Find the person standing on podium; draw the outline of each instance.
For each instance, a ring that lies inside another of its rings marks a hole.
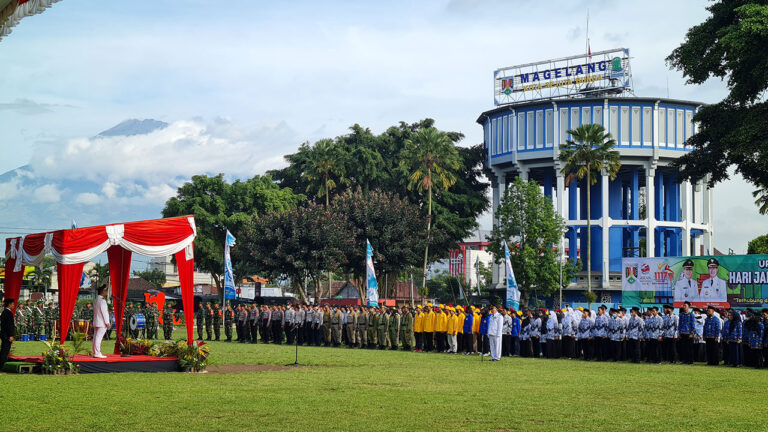
[[[93,325],[94,329],[93,340],[93,358],[108,358],[101,353],[101,343],[106,331],[110,324],[109,314],[105,298],[107,291],[106,285],[101,285],[98,289],[98,294],[96,298],[95,306],[93,312]]]

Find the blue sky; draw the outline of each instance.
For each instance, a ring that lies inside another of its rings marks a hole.
[[[498,67],[581,53],[585,44],[585,17],[589,8],[592,51],[624,46],[631,49],[635,94],[716,102],[725,95],[725,86],[717,80],[702,86],[685,86],[680,73],[667,69],[663,58],[682,41],[686,30],[706,18],[705,1],[590,2],[478,1],[358,2],[154,1],[105,1],[63,0],[40,15],[24,19],[0,44],[0,173],[31,163],[33,174],[46,189],[25,190],[18,184],[0,184],[0,199],[18,199],[39,193],[41,203],[56,204],[34,222],[54,225],[78,215],[88,223],[107,223],[96,216],[107,202],[120,202],[120,212],[130,219],[132,205],[150,205],[156,214],[180,183],[197,172],[224,172],[237,177],[250,176],[283,165],[282,156],[305,142],[342,134],[355,122],[379,132],[394,123],[432,117],[441,129],[464,132],[466,145],[482,142],[482,128],[474,122],[479,113],[492,107],[492,71]],[[751,205],[749,186],[739,179],[716,188],[716,247],[745,252],[746,240],[763,233],[767,220]],[[106,142],[96,146],[86,139],[128,118],[155,118],[173,125],[163,137]],[[94,190],[67,190],[66,181],[90,180]],[[4,210],[1,225],[29,223],[27,218],[9,216]],[[76,202],[75,215],[53,215]]]

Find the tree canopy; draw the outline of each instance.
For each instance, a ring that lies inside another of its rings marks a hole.
[[[713,3],[706,9],[712,14],[704,22],[689,29],[684,42],[666,58],[672,68],[682,71],[689,84],[702,84],[712,77],[727,80],[729,95],[719,103],[703,106],[693,119],[699,123],[699,131],[685,143],[694,149],[675,161],[675,166],[680,169],[680,179],[697,181],[709,175],[709,186],[729,178],[728,168],[732,167],[757,188],[755,195],[762,214],[768,212],[768,120],[768,104],[765,100],[765,93],[768,88],[768,5],[764,2],[727,0]]]
[[[539,185],[534,181],[526,181],[517,177],[506,191],[497,210],[498,223],[494,227],[489,237],[491,244],[489,249],[499,261],[504,259],[504,242],[508,242],[510,251],[510,259],[521,294],[521,305],[526,305],[531,295],[546,296],[555,292],[559,286],[560,268],[556,248],[562,237],[565,227],[565,222],[555,211],[550,198],[544,196]]]
[[[335,195],[341,195],[348,189],[366,191],[378,190],[394,193],[417,205],[425,223],[428,211],[428,197],[414,188],[409,189],[411,171],[400,163],[405,157],[406,142],[413,139],[419,131],[435,127],[433,119],[426,119],[413,124],[401,123],[388,129],[379,135],[375,135],[368,129],[356,124],[351,127],[349,134],[337,137],[333,140],[340,149],[337,154],[344,165],[342,172],[346,182],[335,181]],[[430,250],[430,259],[444,256],[449,248],[465,238],[477,227],[476,218],[490,207],[486,194],[489,184],[483,181],[481,169],[486,153],[482,144],[469,147],[456,146],[463,138],[463,134],[456,132],[443,132],[458,154],[458,167],[454,172],[456,182],[447,190],[433,191],[433,227],[445,233],[442,239],[432,239]],[[307,145],[305,149],[300,148],[298,152],[285,156],[288,167],[268,172],[280,185],[301,192],[314,189],[306,174],[311,162],[310,150],[312,146]],[[324,201],[326,197],[310,196],[309,199],[319,202]]]
[[[747,252],[749,254],[768,254],[768,233],[757,237],[749,242]]]
[[[254,217],[272,212],[276,213],[285,212],[305,200],[303,195],[294,193],[291,189],[282,187],[274,183],[270,176],[256,176],[245,181],[237,180],[231,184],[226,181],[223,174],[211,177],[203,175],[196,176],[179,188],[175,197],[170,198],[162,212],[163,217],[194,215],[197,226],[197,236],[195,240],[195,261],[197,267],[211,274],[220,293],[222,293],[224,242],[227,229],[238,238],[243,227]],[[257,270],[252,267],[236,266],[244,274],[235,274],[235,281]],[[233,260],[245,251],[236,246],[232,251]]]

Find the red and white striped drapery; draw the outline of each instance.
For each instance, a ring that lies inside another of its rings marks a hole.
[[[193,216],[180,217],[106,225],[34,234],[6,239],[5,297],[18,299],[22,280],[24,265],[39,266],[46,254],[51,254],[57,262],[60,314],[60,335],[62,344],[66,338],[78,292],[84,264],[105,251],[108,256],[113,295],[119,300],[114,303],[117,334],[121,331],[132,252],[151,257],[175,255],[178,267],[188,340],[191,345],[194,301],[193,297],[194,241],[197,232]]]

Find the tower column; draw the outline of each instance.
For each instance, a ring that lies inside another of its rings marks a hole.
[[[652,257],[654,256],[655,241],[655,234],[656,222],[654,217],[655,213],[655,169],[650,167],[646,169],[646,253],[646,257]]]
[[[607,172],[603,171],[601,179],[601,185],[602,217],[601,221],[602,233],[602,261],[601,265],[602,273],[602,288],[606,289],[609,288],[609,276],[610,250],[609,243],[611,220],[609,210],[609,183],[610,179]]]
[[[496,177],[495,187],[493,189],[493,221],[494,225],[498,225],[498,209],[505,193],[506,189],[506,173],[499,171],[495,171]],[[506,270],[503,265],[493,262],[492,281],[493,286],[497,288],[503,287],[503,282],[506,276],[502,273]]]

